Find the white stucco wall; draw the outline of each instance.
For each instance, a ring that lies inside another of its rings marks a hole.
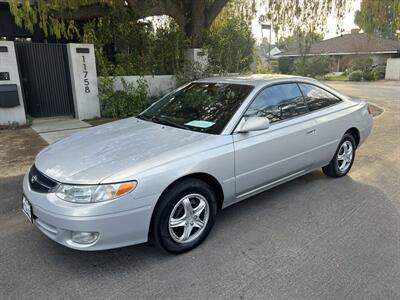
[[[137,86],[137,79],[143,78],[148,83],[148,88],[149,96],[160,96],[165,94],[171,91],[176,88],[176,80],[175,76],[171,75],[157,75],[153,76],[149,75],[150,76],[118,76],[114,77],[114,90],[123,90],[121,80],[122,77],[127,83],[132,83]]]
[[[88,119],[98,117],[100,117],[100,109],[98,95],[98,87],[96,67],[94,48],[93,44],[68,44],[67,47],[71,79],[71,83],[74,102],[75,117],[81,119]],[[80,52],[76,49],[89,49],[89,53]]]
[[[8,41],[0,41],[0,46],[7,47],[7,52],[0,52],[0,72],[8,72],[11,80],[1,80],[0,85],[7,84],[16,84],[18,89],[19,99],[20,105],[15,107],[7,108],[0,108],[0,125],[7,125],[14,122],[18,122],[21,126],[26,123],[26,118],[22,93],[21,87],[20,78],[16,56],[14,42]]]
[[[400,80],[400,58],[389,58],[387,61],[386,69],[385,80]]]

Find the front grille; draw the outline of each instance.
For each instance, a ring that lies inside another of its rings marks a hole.
[[[29,184],[32,190],[36,192],[43,193],[48,193],[54,191],[58,184],[57,182],[47,177],[37,170],[37,168],[33,165],[29,173]]]

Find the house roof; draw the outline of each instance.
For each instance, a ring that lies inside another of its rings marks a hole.
[[[400,45],[399,41],[383,38],[376,35],[370,35],[366,33],[358,33],[356,34],[348,34],[313,43],[308,54],[306,55],[335,55],[358,54],[390,53],[400,53]],[[290,50],[280,53],[280,56],[300,56],[299,49],[290,49]]]

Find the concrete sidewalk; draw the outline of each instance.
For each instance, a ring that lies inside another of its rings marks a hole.
[[[65,116],[61,117],[45,118],[34,119],[31,128],[41,136],[47,143],[51,144],[59,140],[69,136],[83,129],[84,128],[91,127],[91,125],[85,122],[71,117],[66,117]]]

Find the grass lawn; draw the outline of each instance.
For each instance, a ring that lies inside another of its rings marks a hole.
[[[348,81],[349,79],[348,75],[344,73],[345,74],[343,74],[336,76],[325,76],[321,78],[321,80],[332,81]]]

